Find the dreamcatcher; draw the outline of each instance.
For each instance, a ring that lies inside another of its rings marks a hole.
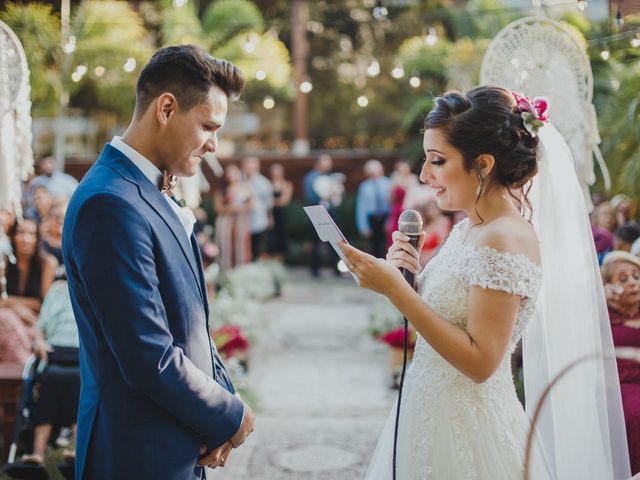
[[[598,146],[600,142],[595,110],[592,104],[593,82],[591,67],[584,48],[570,30],[558,22],[542,17],[525,17],[508,25],[492,41],[483,60],[480,76],[481,84],[502,86],[523,93],[529,97],[544,96],[550,99],[552,122],[571,148],[577,174],[588,205],[592,208],[588,187],[595,182],[593,155],[595,155],[603,175],[606,189],[610,189],[610,176]]]
[[[21,215],[22,181],[27,179],[33,168],[32,135],[31,129],[29,72],[24,51],[17,37],[7,25],[0,21],[0,208],[12,210],[17,214]],[[10,244],[4,234],[4,228],[0,224],[0,275],[0,281],[4,278],[5,257],[11,258]],[[3,280],[0,284],[0,295],[6,295]]]

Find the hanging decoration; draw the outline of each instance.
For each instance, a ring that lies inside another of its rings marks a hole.
[[[580,44],[573,33],[563,25],[548,18],[534,16],[520,19],[508,25],[492,41],[483,59],[480,76],[481,84],[502,86],[531,97],[546,97],[550,99],[550,119],[571,148],[578,177],[588,205],[592,207],[589,188],[596,180],[593,160],[594,154],[602,173],[606,189],[610,189],[610,179],[608,170],[598,146],[601,141],[598,129],[595,109],[592,103],[593,91],[593,80],[591,67],[584,46]]]
[[[30,109],[31,107],[30,94],[29,71],[25,54],[20,42],[12,30],[4,23],[0,21],[0,208],[13,210],[17,215],[21,215],[22,182],[27,179],[33,168],[32,134]]]

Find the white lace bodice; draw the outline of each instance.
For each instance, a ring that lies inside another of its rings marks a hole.
[[[467,218],[455,225],[449,237],[436,257],[435,256],[418,277],[418,290],[424,299],[440,316],[462,328],[466,328],[468,313],[467,299],[470,286],[475,285],[485,288],[504,291],[523,297],[512,338],[512,347],[518,342],[529,318],[533,313],[542,278],[542,269],[522,254],[517,255],[498,251],[489,247],[478,248],[463,242],[463,234],[468,224]]]

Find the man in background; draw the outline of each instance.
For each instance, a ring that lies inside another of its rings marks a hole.
[[[271,213],[273,206],[273,188],[270,181],[266,177],[260,173],[260,161],[258,157],[252,156],[243,159],[242,166],[243,175],[251,190],[253,201],[252,207],[249,213],[249,223],[251,234],[251,248],[252,260],[258,260],[264,251],[266,234],[271,222]]]

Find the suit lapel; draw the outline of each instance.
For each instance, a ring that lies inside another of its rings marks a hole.
[[[105,148],[106,156],[101,156],[99,161],[103,162],[108,166],[117,172],[127,180],[137,185],[140,195],[145,202],[158,214],[168,227],[179,246],[193,274],[195,280],[202,294],[196,261],[193,250],[187,237],[183,226],[178,217],[159,190],[122,152],[108,144]]]
[[[199,247],[196,238],[195,233],[192,233],[191,237],[190,237],[192,248],[195,253],[197,268],[199,276],[200,288],[202,296],[207,322],[208,325],[209,312],[208,297],[206,282],[204,276],[204,272],[202,260]]]

